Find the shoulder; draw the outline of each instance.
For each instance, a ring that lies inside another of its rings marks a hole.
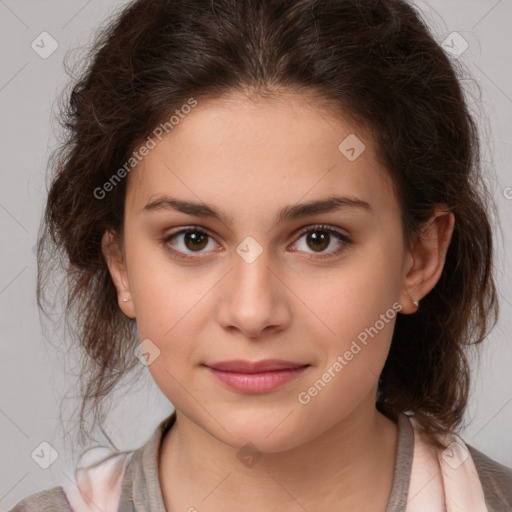
[[[65,494],[63,488],[60,486],[48,490],[44,490],[33,494],[25,498],[16,504],[9,512],[68,512],[72,511]]]
[[[445,434],[439,434],[439,440],[444,448],[434,446],[424,434],[413,418],[409,418],[415,429],[415,454],[422,452],[436,454],[439,466],[442,487],[447,498],[451,501],[456,500],[460,510],[474,510],[479,506],[478,510],[485,510],[480,506],[485,503],[485,509],[489,512],[512,512],[512,469],[501,464],[479,451],[457,435]],[[423,462],[419,459],[420,467]]]
[[[15,505],[9,512],[95,512],[99,509],[103,512],[116,512],[121,492],[122,481],[127,467],[134,452],[122,452],[113,454],[93,464],[78,468],[75,472],[73,481],[66,484],[33,494],[25,498]]]
[[[117,452],[91,465],[76,469],[74,481],[63,486],[64,493],[74,512],[95,512],[99,509],[103,512],[116,512],[121,495],[123,479],[128,465],[134,452]]]
[[[507,510],[512,510],[512,469],[497,462],[487,456],[470,445],[465,444],[470,452],[481,482],[487,503],[491,511],[497,511],[506,510],[502,507],[507,506]]]

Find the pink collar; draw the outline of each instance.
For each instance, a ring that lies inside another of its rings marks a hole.
[[[473,460],[464,442],[458,437],[443,436],[443,442],[448,447],[444,450],[440,450],[433,447],[427,441],[414,418],[409,418],[414,429],[414,451],[406,512],[423,512],[427,510],[431,512],[487,512],[483,489]]]

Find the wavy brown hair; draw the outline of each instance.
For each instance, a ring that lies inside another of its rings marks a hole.
[[[435,288],[423,298],[417,314],[397,316],[390,352],[379,380],[377,407],[389,414],[410,410],[433,442],[438,432],[455,433],[462,424],[470,387],[469,347],[482,341],[497,321],[498,309],[493,267],[493,242],[489,207],[491,199],[482,178],[477,127],[465,99],[454,63],[448,58],[417,11],[404,0],[136,0],[113,15],[99,31],[62,104],[60,115],[64,138],[50,158],[51,183],[40,233],[37,299],[44,312],[50,280],[57,268],[64,268],[65,316],[73,338],[82,350],[80,428],[84,435],[83,421],[91,411],[96,425],[105,422],[104,400],[124,375],[141,366],[133,352],[138,343],[134,320],[127,318],[118,307],[116,292],[101,250],[101,237],[107,229],[122,233],[127,178],[121,180],[100,200],[93,192],[104,185],[156,128],[190,99],[219,98],[234,91],[251,91],[256,96],[272,97],[284,90],[312,93],[335,112],[344,112],[372,134],[381,160],[392,177],[400,206],[406,243],[410,244],[437,204],[446,204],[455,216],[455,227],[443,272]]]

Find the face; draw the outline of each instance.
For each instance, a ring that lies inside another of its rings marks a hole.
[[[410,301],[404,290],[404,281],[412,261],[404,246],[400,213],[390,177],[378,161],[373,141],[347,119],[336,118],[316,107],[313,99],[288,93],[271,100],[250,101],[234,94],[221,100],[199,102],[130,173],[126,196],[123,267],[113,273],[124,313],[136,319],[139,338],[150,354],[149,372],[176,409],[200,428],[227,444],[237,448],[250,441],[264,451],[281,451],[306,442],[365,410],[374,410],[378,377],[387,357],[396,316]],[[237,360],[253,362],[272,359],[288,362],[288,369],[250,376],[212,370],[216,363]],[[302,368],[290,369],[292,363]],[[316,207],[299,207],[319,203]]]

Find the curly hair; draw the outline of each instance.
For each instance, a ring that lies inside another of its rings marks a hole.
[[[438,203],[446,204],[455,217],[455,226],[441,278],[414,315],[398,315],[389,354],[379,380],[377,407],[385,412],[410,411],[435,445],[437,433],[454,433],[461,427],[470,389],[469,347],[482,342],[497,321],[498,309],[493,263],[493,246],[489,193],[482,178],[478,130],[465,99],[454,64],[444,52],[417,11],[404,0],[141,0],[127,4],[100,28],[60,110],[64,139],[50,157],[51,183],[40,231],[37,294],[38,307],[44,312],[50,277],[64,265],[65,320],[81,350],[81,382],[80,433],[84,434],[83,420],[92,411],[95,425],[105,422],[105,399],[123,376],[141,366],[133,353],[138,343],[134,320],[126,317],[118,307],[115,289],[101,249],[101,239],[106,229],[122,233],[127,179],[122,179],[100,198],[98,192],[158,126],[190,99],[219,98],[231,92],[252,90],[259,97],[277,95],[284,89],[314,94],[335,112],[342,112],[372,132],[380,159],[392,178],[400,205],[405,242],[410,244]]]

